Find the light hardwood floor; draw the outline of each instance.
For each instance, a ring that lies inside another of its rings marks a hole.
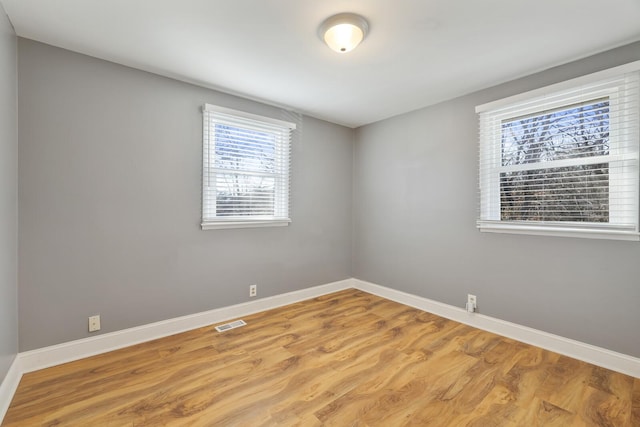
[[[348,290],[243,318],[249,325],[222,333],[207,327],[24,375],[2,426],[322,426],[640,426],[640,379],[636,379],[509,339],[488,333],[356,290]]]

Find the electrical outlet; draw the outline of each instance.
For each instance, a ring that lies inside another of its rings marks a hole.
[[[475,312],[477,309],[477,299],[476,295],[468,294],[467,305],[466,303],[466,308],[468,312]]]
[[[93,332],[97,331],[101,329],[100,320],[100,315],[96,315],[94,316],[90,316],[88,320],[89,328],[89,332]]]
[[[250,289],[249,294],[250,297],[256,297],[257,295],[257,284],[252,284],[254,285],[250,285]]]
[[[477,297],[474,295],[468,294],[468,303],[472,304],[475,308],[477,305]]]

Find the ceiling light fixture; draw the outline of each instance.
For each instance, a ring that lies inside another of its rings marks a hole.
[[[318,33],[321,39],[333,50],[339,53],[345,53],[352,50],[366,37],[368,30],[368,23],[362,16],[351,13],[341,13],[328,18],[320,25]]]

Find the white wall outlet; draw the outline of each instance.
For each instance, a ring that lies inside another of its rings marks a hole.
[[[89,332],[93,332],[97,331],[101,329],[100,320],[100,315],[96,315],[94,316],[90,316],[88,320],[88,321]]]
[[[477,298],[475,295],[469,294],[468,293],[468,297],[466,305],[466,310],[469,312],[475,312],[477,308]]]
[[[254,285],[250,285],[249,296],[250,297],[256,297],[257,295],[257,284],[252,284]]]

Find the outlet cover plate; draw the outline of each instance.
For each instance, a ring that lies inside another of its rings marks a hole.
[[[101,327],[100,322],[100,315],[96,315],[94,316],[90,316],[89,319],[89,332],[94,332],[100,330]]]
[[[469,294],[468,295],[468,303],[474,305],[472,306],[477,307],[477,298],[475,295]]]

